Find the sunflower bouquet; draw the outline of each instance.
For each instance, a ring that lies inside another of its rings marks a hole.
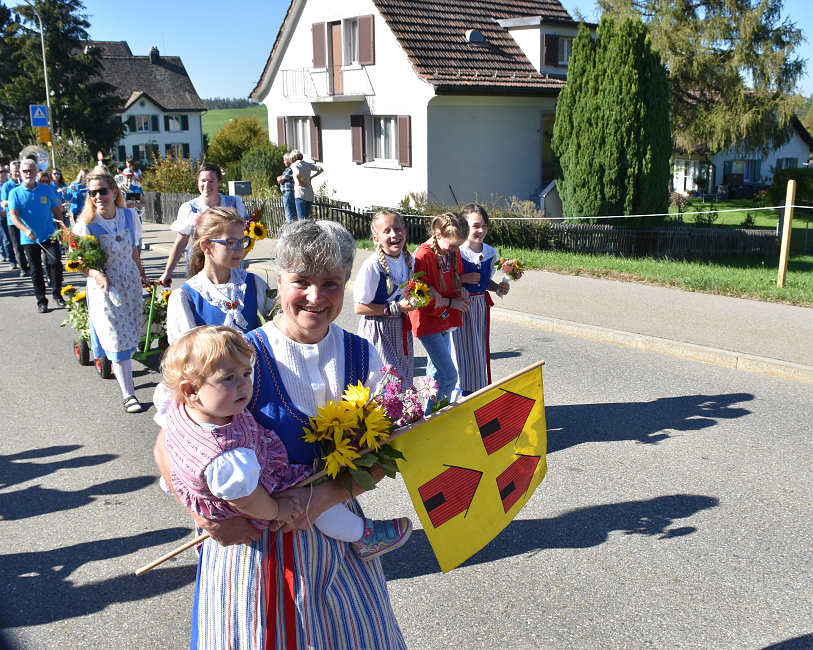
[[[265,239],[268,234],[267,228],[260,222],[260,213],[259,209],[255,209],[251,217],[246,223],[245,236],[249,237],[250,241],[248,245],[245,249],[245,254],[248,254],[253,248],[256,242]]]
[[[65,270],[72,272],[80,272],[94,269],[102,271],[107,260],[107,254],[101,247],[97,238],[91,235],[79,236],[62,226],[52,236],[53,240],[61,243],[66,252]]]
[[[88,311],[86,296],[86,291],[78,291],[71,285],[67,285],[61,289],[61,294],[67,303],[68,309],[68,317],[61,323],[61,327],[69,326],[77,332],[81,341],[89,341],[90,337]]]
[[[163,290],[156,295],[153,310],[152,324],[153,334],[157,336],[165,333],[168,303],[168,299],[171,294],[171,290]],[[143,295],[142,306],[142,335],[146,334],[145,328],[147,324],[150,312],[153,294],[156,289],[157,282],[149,286]]]
[[[513,259],[499,258],[495,263],[495,267],[503,272],[503,276],[501,283],[507,283],[519,280],[526,270],[525,266],[517,259]],[[498,290],[497,295],[502,298],[503,294]]]
[[[403,291],[403,297],[409,302],[412,307],[419,308],[427,306],[431,300],[431,295],[428,285],[418,279],[425,273],[423,272],[417,272],[411,279],[399,286]]]
[[[405,390],[402,382],[390,365],[383,367],[384,376],[371,395],[370,389],[359,382],[355,385],[349,385],[338,402],[330,401],[324,406],[317,409],[317,416],[309,419],[309,427],[303,427],[306,442],[319,442],[322,452],[317,470],[325,470],[327,476],[323,479],[338,477],[342,484],[352,494],[353,483],[366,490],[374,489],[376,484],[371,472],[374,465],[379,465],[387,476],[394,478],[398,471],[396,459],[405,459],[401,453],[386,442],[395,429],[422,418],[423,413],[418,390],[411,386]]]

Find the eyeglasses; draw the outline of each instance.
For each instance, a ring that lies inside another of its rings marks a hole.
[[[103,187],[96,190],[88,190],[88,194],[89,194],[91,198],[95,198],[98,195],[102,196],[106,196],[110,190],[110,188]]]
[[[222,239],[208,239],[208,241],[223,244],[229,250],[245,249],[249,245],[250,239],[249,237],[245,237],[241,239],[234,238]]]
[[[24,174],[34,174],[38,173],[38,169],[34,169],[24,168],[26,169],[21,169],[20,172]]]

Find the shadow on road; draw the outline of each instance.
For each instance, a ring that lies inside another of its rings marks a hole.
[[[663,430],[696,431],[715,426],[718,419],[734,419],[750,414],[750,410],[734,405],[753,400],[755,396],[746,392],[720,395],[693,395],[663,398],[648,402],[606,403],[546,406],[546,420],[548,432],[548,454],[587,442],[609,442],[633,440],[649,444],[659,443],[671,436]]]
[[[138,578],[132,573],[114,576],[86,584],[75,584],[72,574],[85,564],[125,556],[140,550],[178,541],[190,535],[187,528],[171,528],[128,537],[88,542],[47,551],[5,555],[0,566],[0,578],[4,602],[0,610],[0,628],[40,625],[100,611],[112,603],[137,601],[181,588],[195,580],[194,567],[184,566],[152,571]]]
[[[773,644],[762,649],[764,650],[813,650],[813,633],[812,633]]]
[[[82,507],[96,500],[96,497],[123,494],[137,491],[153,483],[158,479],[150,476],[143,476],[108,481],[75,491],[64,491],[40,487],[39,485],[11,492],[3,493],[0,503],[0,517],[7,521],[23,519],[49,513],[66,511]],[[113,500],[107,505],[119,505],[123,502]]]
[[[676,520],[687,518],[702,510],[718,506],[719,500],[710,496],[680,494],[657,497],[649,500],[592,506],[573,510],[549,519],[529,520],[514,520],[487,546],[461,566],[481,564],[524,554],[533,554],[547,549],[564,548],[585,548],[597,546],[605,542],[611,532],[618,531],[628,535],[648,535],[663,540],[695,533],[697,529],[692,526],[670,528]],[[424,531],[415,530],[406,545],[396,552],[383,556],[381,562],[388,580],[405,579],[440,572],[439,566]]]
[[[73,469],[98,465],[114,460],[119,457],[112,454],[101,454],[89,456],[74,457],[47,462],[21,462],[60,455],[72,452],[82,448],[82,445],[62,445],[33,449],[4,456],[0,455],[0,488],[5,488],[53,473],[61,469]]]

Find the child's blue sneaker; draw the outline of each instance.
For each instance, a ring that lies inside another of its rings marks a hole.
[[[409,518],[403,517],[390,520],[372,520],[365,518],[364,523],[364,534],[360,540],[350,544],[360,559],[367,561],[371,560],[400,547],[407,541],[412,531],[412,524]]]

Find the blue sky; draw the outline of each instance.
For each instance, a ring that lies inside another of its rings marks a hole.
[[[201,98],[219,97],[247,97],[258,81],[289,3],[285,0],[230,0],[226,2],[210,0],[183,1],[163,0],[139,0],[133,3],[120,3],[109,0],[84,0],[91,27],[89,31],[93,40],[126,40],[134,54],[146,55],[153,44],[167,55],[180,56]],[[799,50],[799,54],[808,60],[807,76],[801,82],[801,91],[808,96],[813,95],[813,12],[810,8],[810,0],[784,0],[785,12],[804,32],[808,40]],[[596,20],[595,3],[591,0],[563,0],[563,5],[571,14],[578,7],[588,20]],[[10,7],[18,4],[17,0],[1,0]]]

